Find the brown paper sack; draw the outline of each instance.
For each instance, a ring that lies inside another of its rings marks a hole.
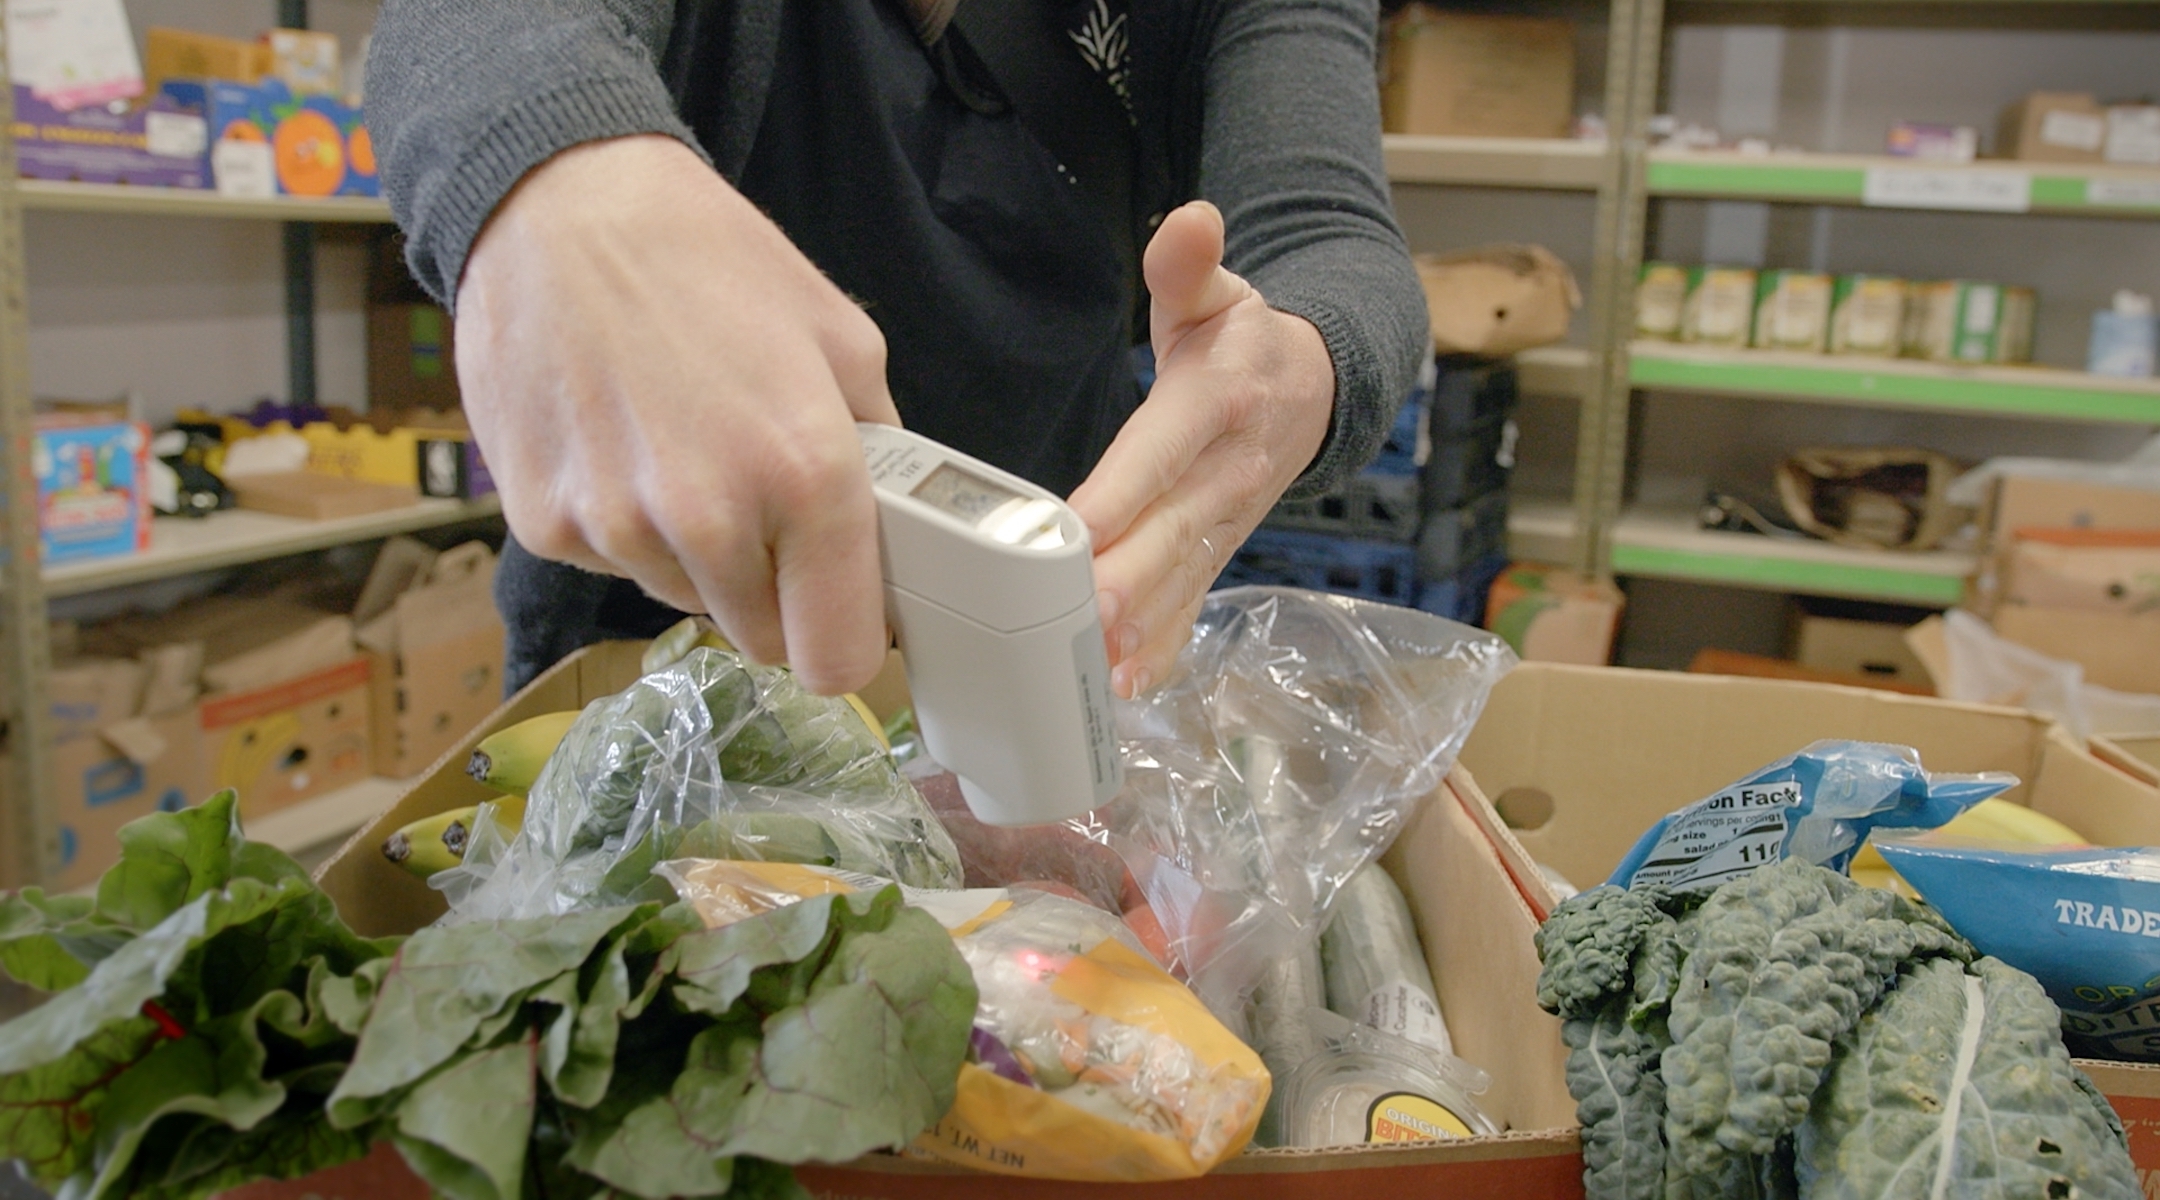
[[[1565,339],[1573,312],[1581,306],[1581,293],[1568,267],[1544,247],[1532,245],[1497,245],[1448,255],[1420,254],[1414,258],[1428,302],[1431,333],[1438,353],[1500,357]]]
[[[1942,494],[1963,467],[1943,455],[1915,448],[1811,448],[1796,452],[1777,469],[1778,492],[1788,516],[1806,532],[1843,545],[1917,551],[1933,549],[1967,523],[1971,510],[1947,503]]]

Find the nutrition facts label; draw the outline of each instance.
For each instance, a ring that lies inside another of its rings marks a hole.
[[[1715,795],[1672,819],[1634,876],[1631,885],[1656,885],[1683,891],[1708,889],[1777,859],[1789,828],[1788,813],[1802,793],[1798,782],[1738,786]]]

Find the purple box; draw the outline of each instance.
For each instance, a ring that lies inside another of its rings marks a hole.
[[[28,86],[14,85],[14,124],[19,174],[26,178],[94,183],[201,189],[211,185],[203,160],[206,128],[201,110],[185,107],[170,97],[159,96],[146,105],[88,106],[65,112],[35,97]]]
[[[471,500],[493,494],[496,488],[477,442],[468,437],[422,438],[417,442],[419,489],[426,496]]]

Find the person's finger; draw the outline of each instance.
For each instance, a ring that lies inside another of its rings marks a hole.
[[[670,549],[668,561],[693,591],[691,604],[680,604],[667,594],[661,597],[683,609],[708,615],[732,645],[755,662],[773,666],[786,661],[787,648],[780,632],[781,610],[777,598],[772,558],[760,529],[739,520],[740,510],[718,504],[673,504],[662,511],[657,524]],[[665,572],[656,568],[636,578],[648,591]]]
[[[1177,333],[1203,323],[1252,293],[1246,281],[1222,268],[1226,232],[1220,211],[1207,201],[1191,201],[1168,215],[1150,240],[1143,257],[1143,273],[1150,295],[1151,330],[1157,355],[1166,358],[1175,352]]]
[[[857,308],[836,319],[835,326],[821,338],[827,362],[855,421],[897,426],[902,424],[887,381],[887,346],[881,332],[869,316]]]
[[[1206,601],[1206,592],[1201,592],[1175,613],[1173,619],[1164,623],[1153,638],[1125,663],[1113,671],[1112,690],[1126,699],[1136,699],[1167,682],[1176,666],[1178,655],[1190,640],[1192,628]]]
[[[1124,425],[1086,480],[1071,495],[1069,503],[1088,528],[1093,547],[1099,552],[1121,539],[1147,506],[1171,489],[1191,468],[1195,460],[1226,432],[1231,409],[1216,392],[1226,384],[1210,373],[1177,371],[1159,375],[1155,388]]]
[[[836,497],[813,518],[791,521],[776,551],[776,577],[790,665],[807,689],[835,695],[865,687],[881,668],[889,641],[885,619],[875,506],[866,474],[849,494]]]
[[[1113,665],[1121,663],[1154,642],[1179,611],[1207,591],[1249,532],[1254,517],[1246,514],[1252,486],[1248,456],[1228,443],[1210,449],[1180,481],[1150,506],[1122,539],[1098,554],[1094,565],[1098,591],[1121,598],[1119,609],[1104,631]]]

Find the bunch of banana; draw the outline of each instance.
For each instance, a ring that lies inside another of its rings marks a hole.
[[[1952,836],[2036,848],[2080,847],[2089,844],[2072,829],[2025,806],[1998,798],[1983,801],[1942,827],[1940,832]],[[1856,883],[1900,892],[1910,898],[1918,896],[1871,844],[1864,845],[1850,864],[1849,874]]]
[[[648,675],[674,665],[686,657],[696,648],[703,646],[732,651],[732,646],[709,619],[701,616],[688,617],[657,636],[648,646],[641,659],[641,674]]]
[[[545,764],[560,744],[579,715],[579,711],[571,710],[537,716],[491,734],[477,745],[467,765],[467,773],[480,782],[502,793],[522,796],[529,792]]]
[[[525,801],[522,796],[507,795],[482,805],[454,809],[412,822],[392,834],[381,847],[385,858],[423,879],[461,863],[479,821],[485,817],[499,823],[505,836],[514,835],[523,820]]]

